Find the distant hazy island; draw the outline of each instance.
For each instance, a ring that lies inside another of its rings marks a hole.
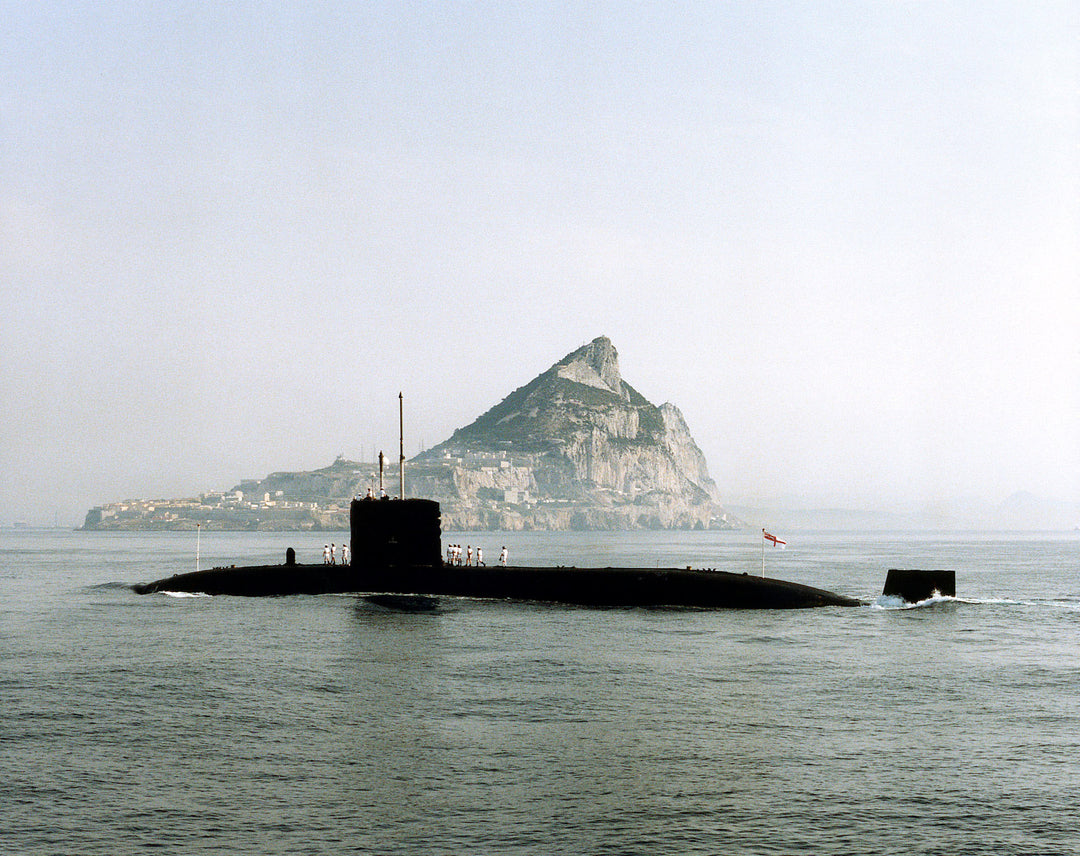
[[[740,524],[720,504],[718,490],[679,410],[670,403],[655,407],[621,378],[616,349],[602,336],[570,354],[439,445],[416,456],[406,466],[406,493],[440,501],[445,530],[533,530],[732,529]],[[193,529],[200,524],[209,529],[347,530],[350,499],[368,493],[377,464],[339,459],[326,468],[302,472],[275,472],[260,480],[246,480],[229,490],[203,494],[196,498],[108,503],[88,511],[83,530]],[[398,484],[394,467],[387,483],[388,493]]]

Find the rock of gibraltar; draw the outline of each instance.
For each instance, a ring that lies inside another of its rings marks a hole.
[[[594,530],[735,528],[739,522],[724,511],[704,457],[674,404],[653,405],[622,379],[616,350],[608,338],[601,336],[567,356],[438,445],[417,455],[406,465],[406,494],[440,501],[443,530]],[[376,465],[339,459],[330,466],[316,471],[274,473],[263,479],[246,481],[229,491],[188,500],[128,501],[90,509],[84,529],[194,528],[197,522],[218,529],[348,529],[348,500],[367,492]],[[397,490],[397,468],[393,465],[385,475],[389,494]]]

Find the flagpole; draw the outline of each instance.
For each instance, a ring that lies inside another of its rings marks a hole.
[[[200,551],[201,529],[201,523],[197,523],[197,541],[196,564],[196,572],[200,571]]]
[[[763,579],[765,576],[765,553],[764,549],[765,535],[766,530],[763,527],[762,531],[761,546],[761,575]]]

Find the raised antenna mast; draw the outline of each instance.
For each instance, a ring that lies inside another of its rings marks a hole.
[[[404,473],[405,461],[403,431],[403,394],[399,391],[399,431],[400,449],[399,456],[400,498],[405,499],[405,482]]]

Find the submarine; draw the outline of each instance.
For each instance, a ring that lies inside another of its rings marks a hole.
[[[304,594],[417,595],[546,602],[592,607],[650,607],[776,609],[863,605],[860,600],[794,582],[739,573],[687,568],[480,566],[447,565],[443,560],[440,505],[430,499],[354,498],[350,505],[351,565],[297,564],[291,549],[284,564],[206,569],[133,585],[136,593],[174,592],[248,596],[278,596]]]

